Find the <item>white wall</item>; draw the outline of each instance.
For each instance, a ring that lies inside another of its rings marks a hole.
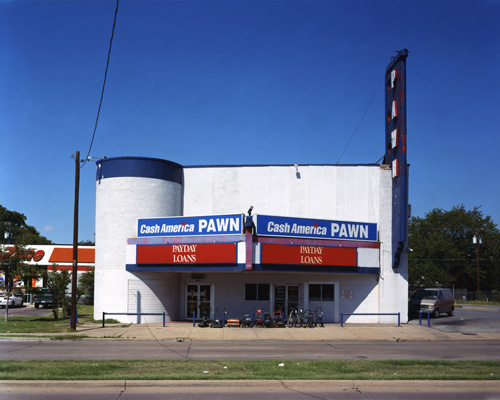
[[[347,167],[325,166],[290,166],[249,166],[241,167],[184,168],[184,215],[195,215],[245,213],[252,204],[254,208],[253,213],[283,216],[369,222],[378,222],[380,214],[380,199],[379,192],[380,168],[376,166],[359,166]]]
[[[128,301],[129,293],[129,282],[133,280],[139,280],[139,277],[126,271],[126,260],[127,238],[137,237],[137,222],[138,218],[163,217],[181,214],[182,196],[182,188],[180,184],[158,179],[130,177],[118,177],[98,180],[96,191],[96,248],[95,295],[94,318],[102,319],[102,312],[129,312],[130,306]],[[124,322],[135,322],[134,317],[118,317],[112,317]],[[164,292],[155,292],[161,296],[167,293],[166,287]],[[157,298],[158,304],[162,302]]]
[[[392,170],[377,166],[290,166],[192,167],[184,168],[184,181],[183,185],[157,179],[124,177],[103,179],[97,182],[96,231],[96,281],[95,318],[100,320],[102,312],[133,312],[138,306],[132,298],[138,293],[147,301],[140,304],[143,313],[165,309],[171,319],[184,319],[184,286],[191,279],[189,274],[155,272],[131,274],[125,270],[127,238],[137,237],[137,219],[181,215],[197,215],[245,213],[251,205],[254,213],[295,217],[328,219],[378,223],[381,246],[380,251],[372,249],[358,249],[359,266],[374,267],[380,265],[381,274],[303,274],[283,273],[279,274],[241,273],[207,273],[207,283],[215,284],[215,304],[227,304],[239,313],[249,305],[236,303],[246,282],[253,282],[301,285],[302,294],[306,294],[304,282],[335,281],[340,309],[345,312],[401,312],[405,318],[407,287],[407,264],[403,261],[399,271],[393,271],[391,258],[392,196]],[[242,244],[238,248],[238,262],[244,262]],[[137,322],[137,317],[117,318],[122,321]],[[378,318],[363,318],[364,322],[383,321]]]
[[[407,308],[408,300],[408,263],[407,252],[402,252],[400,266],[395,271],[392,267],[392,195],[392,174],[389,168],[386,169],[382,169],[380,193],[381,213],[380,239],[381,243],[380,255],[381,259],[381,266],[379,290],[379,313],[400,313],[401,317],[401,323],[408,322]],[[391,317],[381,317],[380,322],[387,321]]]

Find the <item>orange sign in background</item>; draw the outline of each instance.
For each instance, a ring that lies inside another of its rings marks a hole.
[[[236,243],[222,243],[220,244],[190,244],[168,245],[137,245],[137,264],[221,264],[236,263]]]
[[[316,246],[300,246],[296,245],[266,244],[262,243],[262,257],[261,262],[264,264],[289,264],[294,265],[298,264],[307,265],[340,266],[357,267],[357,248],[339,248]]]

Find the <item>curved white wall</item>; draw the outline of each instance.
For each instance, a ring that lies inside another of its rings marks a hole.
[[[173,296],[172,287],[177,287],[174,276],[163,274],[161,278],[170,283],[153,289],[147,287],[147,292],[142,297],[149,300],[142,303],[140,311],[136,306],[129,309],[129,294],[133,291],[136,296],[138,287],[135,281],[149,281],[142,273],[133,274],[126,271],[126,253],[127,239],[137,236],[137,219],[155,216],[164,217],[182,214],[182,185],[179,181],[182,177],[181,166],[161,160],[134,158],[104,159],[97,164],[96,201],[96,250],[95,299],[94,318],[102,319],[102,312],[162,312],[166,309],[158,297],[166,299]],[[136,322],[138,317],[110,316],[124,322]],[[176,178],[171,178],[169,172],[172,167],[175,171]],[[149,320],[162,321],[160,317],[154,317]],[[170,319],[175,319],[176,315],[170,315]],[[133,174],[142,176],[127,176]]]

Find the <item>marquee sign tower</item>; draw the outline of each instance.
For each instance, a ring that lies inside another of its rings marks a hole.
[[[392,169],[392,216],[393,224],[392,228],[393,268],[399,267],[401,254],[407,246],[407,225],[409,216],[408,195],[407,136],[406,97],[406,59],[408,55],[408,50],[404,49],[399,51],[389,64],[385,73],[385,114],[386,119],[385,128],[385,142],[386,146],[384,163],[390,165]]]

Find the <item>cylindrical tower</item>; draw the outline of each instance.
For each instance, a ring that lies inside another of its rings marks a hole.
[[[130,286],[138,287],[133,285],[134,281],[144,282],[144,276],[139,280],[135,275],[126,271],[126,258],[127,238],[137,237],[137,220],[141,218],[164,217],[182,215],[182,192],[183,170],[181,165],[166,160],[140,157],[118,157],[99,160],[97,164],[96,187],[96,230],[95,277],[95,300],[94,315],[96,319],[102,319],[102,312],[146,312],[159,311],[162,307],[162,300],[158,298],[149,303],[149,310],[140,309],[141,304],[130,298]],[[133,322],[134,318],[112,317],[119,320]]]

